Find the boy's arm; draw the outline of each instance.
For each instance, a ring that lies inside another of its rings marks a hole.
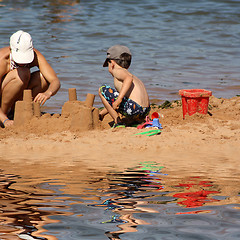
[[[35,98],[34,101],[37,102],[41,102],[42,105],[52,96],[56,94],[60,87],[60,82],[54,70],[53,69],[42,54],[37,50],[35,48],[36,55],[37,53],[38,65],[40,72],[49,84],[49,86],[47,90],[43,93],[39,93]]]
[[[122,101],[122,100],[126,95],[130,89],[132,85],[133,81],[133,75],[126,71],[122,69],[120,69],[115,76],[118,80],[123,82],[122,85],[121,89],[119,93],[119,95],[116,101],[112,105],[114,109],[117,109],[120,104]]]

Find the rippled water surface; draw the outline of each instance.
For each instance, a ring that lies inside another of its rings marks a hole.
[[[218,177],[217,179],[207,177],[207,173],[202,170],[194,174],[189,171],[189,175],[177,175],[169,169],[154,161],[139,162],[135,167],[127,168],[122,172],[110,167],[100,168],[95,170],[81,166],[81,160],[77,160],[75,165],[62,168],[50,165],[40,166],[33,164],[26,167],[16,164],[13,172],[19,172],[19,175],[13,174],[6,169],[0,171],[0,220],[1,226],[0,239],[14,239],[15,235],[22,239],[73,239],[94,240],[105,239],[197,239],[229,239],[240,239],[240,230],[239,177],[233,174],[231,178]],[[5,165],[5,161],[0,160]]]
[[[197,1],[185,0],[181,1],[173,0],[144,0],[140,1],[130,0],[111,1],[107,0],[92,0],[88,1],[72,0],[47,0],[43,1],[31,0],[14,1],[10,0],[1,0],[0,5],[0,26],[1,34],[0,43],[1,47],[8,45],[9,39],[12,33],[20,29],[30,32],[33,38],[35,47],[41,51],[56,71],[62,83],[62,88],[56,96],[50,100],[46,106],[57,112],[61,111],[62,104],[68,100],[68,88],[76,87],[79,100],[84,100],[87,93],[97,94],[98,87],[103,83],[112,83],[112,79],[106,69],[102,67],[108,47],[115,44],[123,44],[128,46],[133,54],[133,60],[130,71],[138,76],[146,85],[151,99],[174,100],[179,98],[177,90],[188,88],[204,88],[212,91],[216,97],[232,97],[240,93],[239,72],[240,6],[240,0],[205,0]],[[100,106],[100,100],[96,96],[95,105]]]
[[[186,88],[203,88],[211,90],[216,97],[232,97],[239,94],[240,18],[240,0],[202,0],[198,1],[186,0],[179,1],[175,0],[121,0],[117,1],[101,0],[47,0],[43,1],[33,0],[1,0],[0,5],[0,28],[1,32],[0,47],[7,46],[12,33],[20,29],[27,31],[32,35],[35,47],[41,51],[56,71],[62,83],[62,87],[56,96],[47,102],[46,106],[49,111],[60,112],[64,102],[68,100],[68,88],[76,88],[79,100],[84,100],[87,93],[97,94],[98,87],[105,82],[111,85],[112,79],[106,69],[102,67],[108,47],[115,44],[126,44],[133,52],[133,60],[130,71],[138,76],[145,83],[151,99],[173,100],[178,99],[178,90]],[[62,168],[51,165],[49,159],[44,160],[46,166],[34,164],[28,166],[16,165],[12,171],[2,163],[6,162],[1,155],[0,176],[0,239],[19,239],[100,240],[105,239],[146,240],[173,239],[234,240],[240,238],[239,172],[228,178],[220,175],[209,178],[211,174],[203,169],[183,176],[160,164],[160,158],[155,162],[139,162],[133,169],[126,166],[123,172],[111,167],[92,169],[81,165],[81,159],[77,160],[76,165]],[[100,106],[100,99],[96,96],[95,105]]]
[[[45,164],[47,166],[27,165],[28,170],[19,164],[15,166],[14,172],[19,172],[19,175],[13,174],[5,169],[0,172],[0,200],[1,207],[0,220],[1,226],[0,239],[9,239],[17,235],[20,239],[87,239],[196,239],[240,239],[240,230],[239,178],[234,177],[230,178],[220,177],[216,179],[207,177],[205,171],[199,171],[198,175],[191,173],[187,176],[177,176],[169,169],[153,161],[138,162],[135,167],[127,168],[121,172],[109,167],[94,170],[89,168],[82,168],[80,159],[75,166],[60,168]]]

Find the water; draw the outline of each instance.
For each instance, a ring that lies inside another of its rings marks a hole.
[[[128,46],[133,54],[133,61],[129,71],[138,76],[145,83],[151,99],[170,100],[179,99],[178,90],[188,88],[204,88],[212,91],[215,96],[228,98],[239,94],[239,63],[240,13],[240,0],[207,0],[195,1],[187,0],[181,1],[173,0],[169,1],[163,0],[144,0],[140,1],[128,0],[113,1],[103,0],[82,1],[78,0],[48,0],[44,1],[30,0],[15,1],[11,0],[1,0],[0,5],[0,28],[1,32],[0,47],[7,46],[12,33],[20,29],[30,32],[34,41],[34,46],[42,52],[57,73],[62,83],[62,87],[58,94],[45,105],[54,112],[60,112],[64,102],[68,100],[68,88],[76,87],[79,100],[84,100],[87,93],[97,94],[98,88],[102,83],[112,84],[112,79],[106,68],[102,67],[106,54],[106,49],[115,44],[123,44]],[[100,100],[97,95],[95,102],[95,106],[101,106]]]
[[[1,225],[0,238],[10,236],[9,240],[16,236],[22,239],[43,239],[76,240],[125,239],[129,240],[158,239],[223,239],[234,240],[240,237],[240,227],[239,180],[236,176],[226,177],[210,178],[204,170],[195,173],[177,175],[170,169],[154,161],[139,162],[135,167],[126,168],[123,172],[110,167],[94,169],[81,167],[81,160],[75,162],[75,166],[70,166],[63,168],[48,164],[35,165],[27,163],[27,167],[17,163],[10,167],[15,172],[20,174],[13,174],[6,169],[0,172],[1,183],[0,188],[1,209],[0,220]],[[2,167],[11,166],[7,162],[1,159]]]
[[[239,78],[240,1],[232,0],[170,1],[158,0],[126,1],[92,0],[88,1],[52,0],[39,1],[35,0],[1,0],[0,5],[0,28],[1,32],[0,47],[8,45],[11,34],[20,29],[27,31],[32,35],[35,47],[40,50],[58,74],[62,87],[56,96],[47,102],[46,107],[48,111],[61,112],[61,107],[68,98],[68,88],[76,87],[79,100],[84,100],[87,93],[97,94],[98,87],[103,83],[112,83],[112,79],[106,68],[102,67],[108,47],[115,44],[126,44],[133,52],[133,61],[129,71],[138,76],[145,83],[151,99],[172,100],[178,99],[178,90],[186,88],[203,88],[211,90],[216,97],[232,97],[238,94],[240,89]],[[186,175],[178,174],[168,167],[152,162],[138,163],[134,169],[126,167],[123,172],[111,167],[93,169],[81,165],[81,159],[76,161],[76,165],[60,168],[56,163],[51,165],[51,159],[43,159],[47,166],[33,164],[26,167],[26,162],[12,165],[1,156],[0,189],[0,239],[37,239],[82,240],[123,239],[127,240],[182,239],[240,239],[239,172],[229,177],[214,174],[201,169],[197,172],[190,172]],[[100,100],[96,96],[95,105],[101,106]]]

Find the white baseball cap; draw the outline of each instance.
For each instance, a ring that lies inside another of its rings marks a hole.
[[[10,45],[12,57],[15,62],[19,64],[27,64],[32,62],[34,58],[34,53],[33,48],[32,39],[30,34],[21,30],[19,30],[10,37]]]

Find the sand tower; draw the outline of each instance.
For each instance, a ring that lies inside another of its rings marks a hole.
[[[23,95],[23,101],[17,101],[15,105],[14,124],[14,125],[19,126],[24,124],[30,121],[33,116],[40,117],[41,115],[40,108],[40,104],[32,101],[32,91],[30,90],[24,90]]]
[[[69,101],[65,102],[62,108],[62,112],[61,116],[64,117],[71,118],[71,121],[70,130],[78,131],[82,131],[94,129],[99,127],[99,111],[98,109],[93,107],[95,96],[96,95],[88,93],[84,102],[80,101],[77,100],[76,88],[70,88],[68,92],[69,96]]]

